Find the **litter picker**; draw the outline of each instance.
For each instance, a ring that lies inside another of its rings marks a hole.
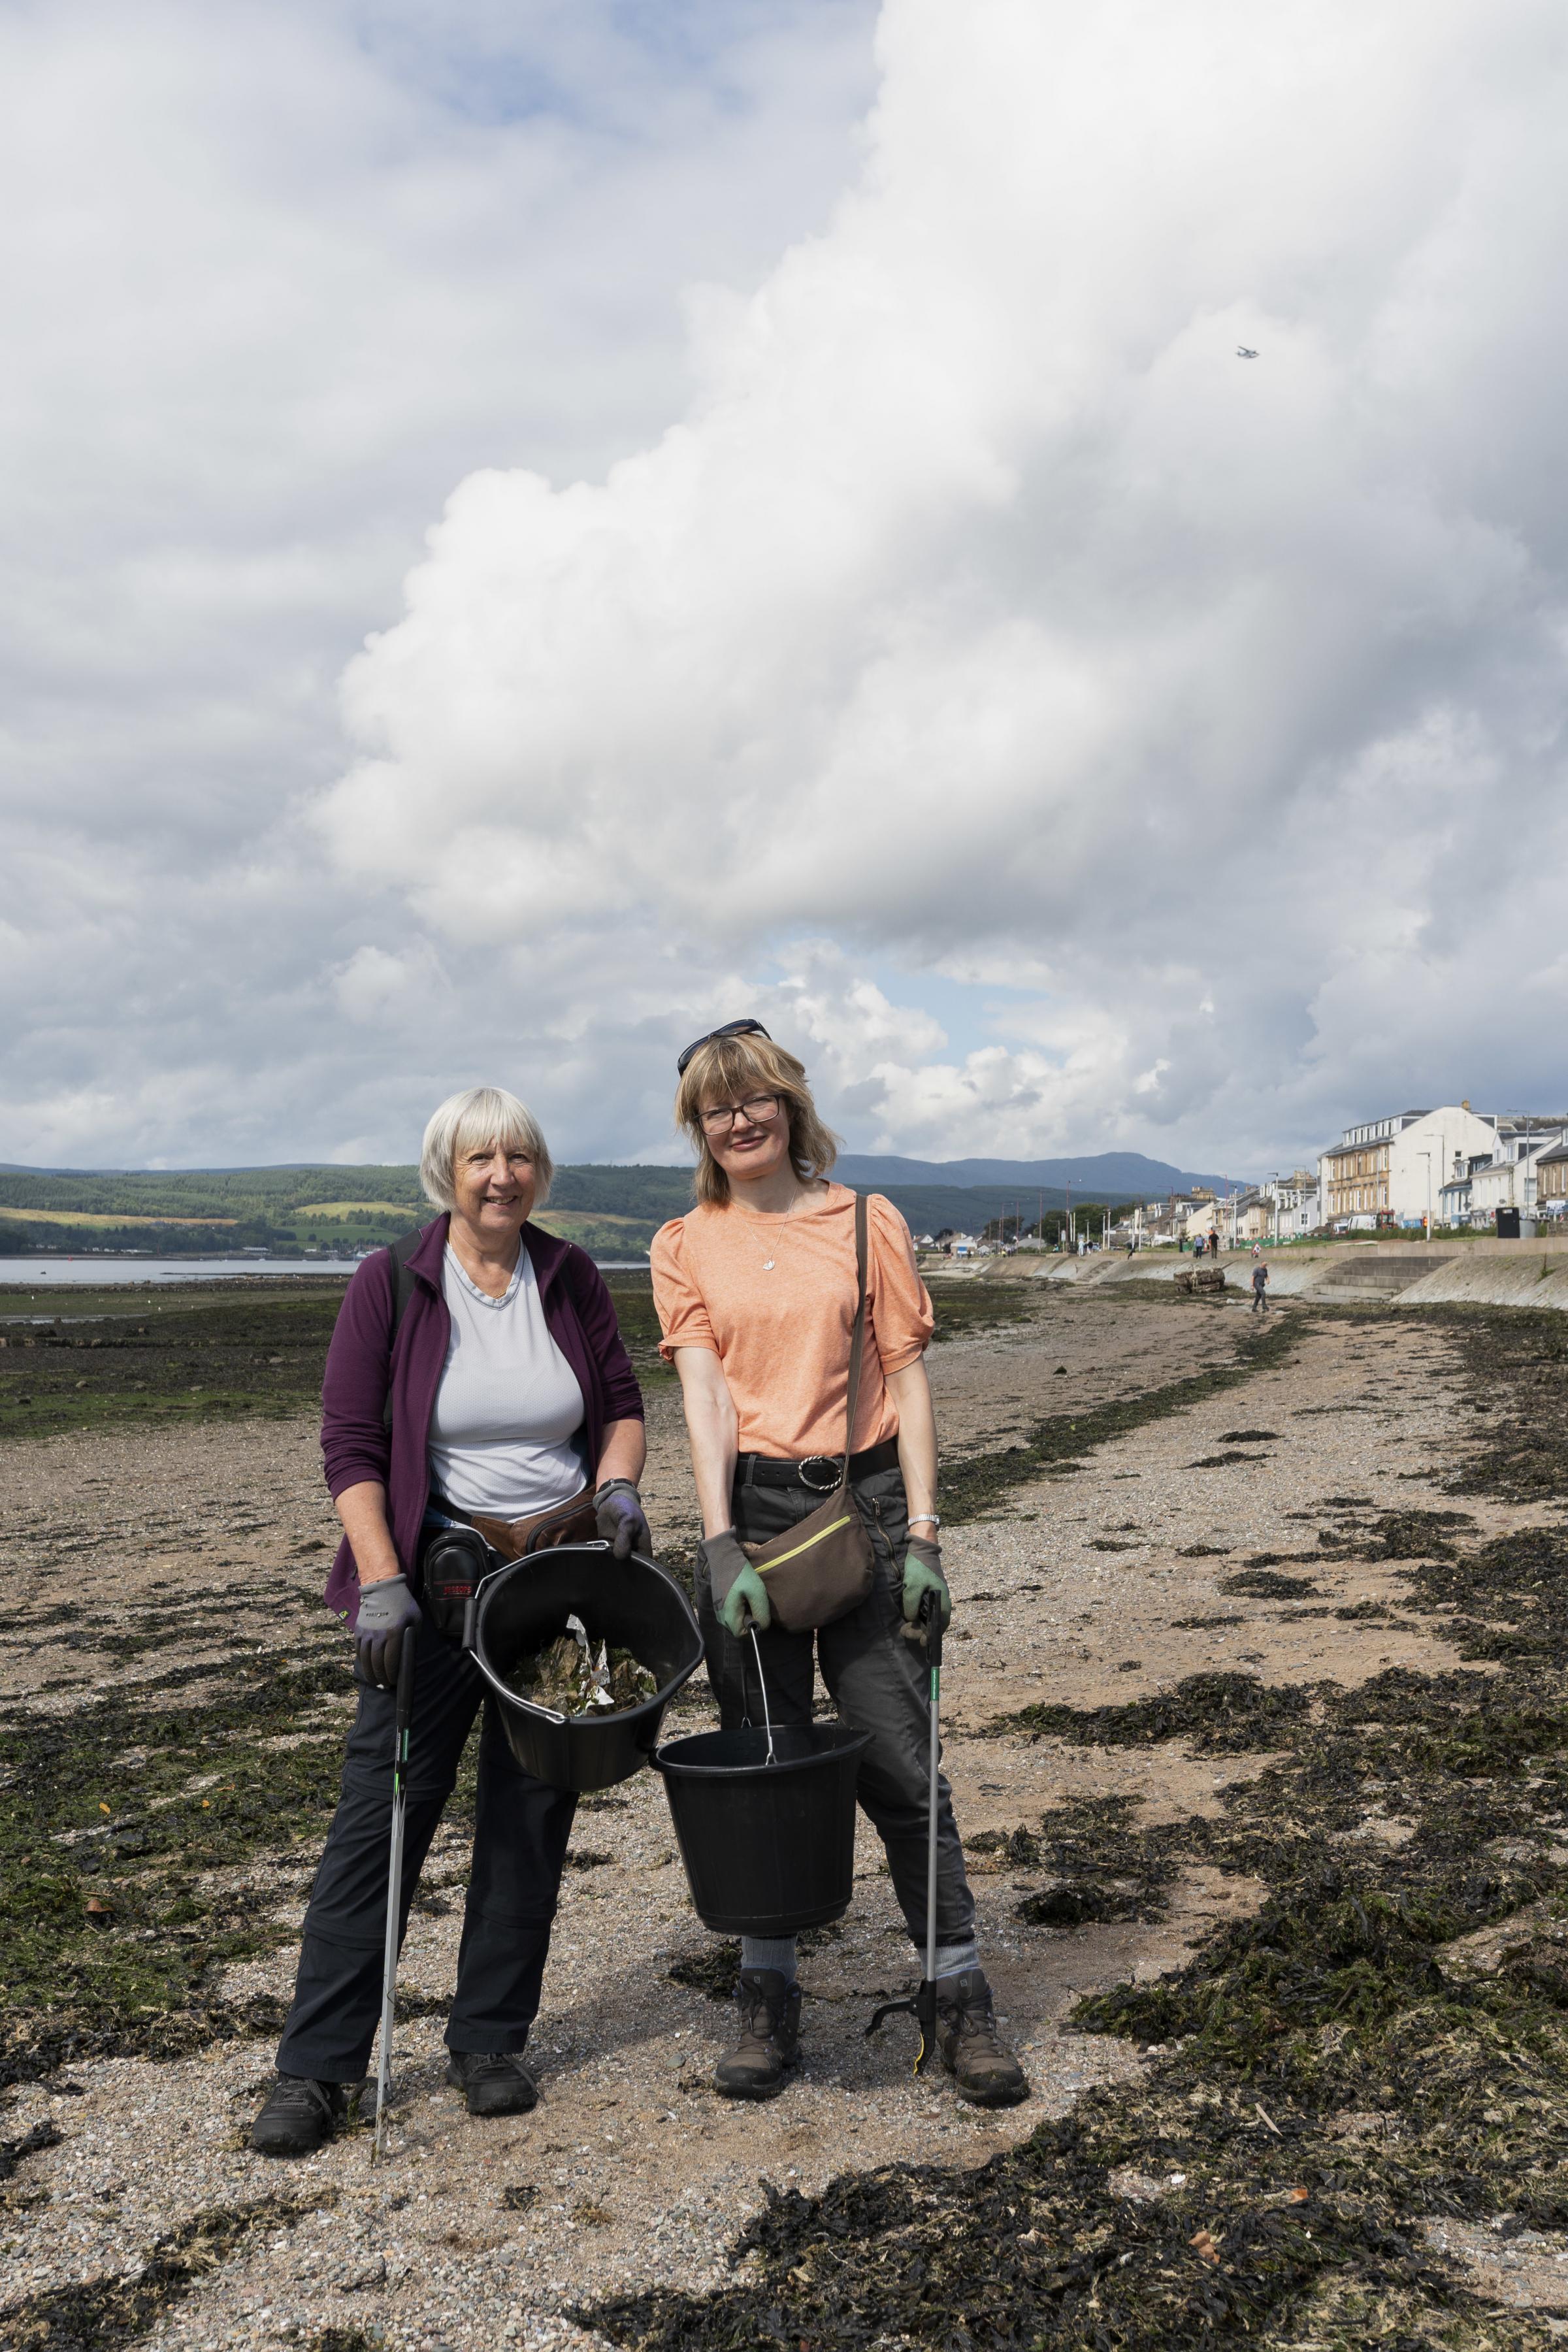
[[[391,2065],[401,1911],[401,1885],[407,1792],[407,1773],[415,1665],[415,1628],[404,1628],[396,1688],[391,1835],[376,2105],[372,2165],[384,2160],[385,2120],[391,2094]]]
[[[929,1671],[929,1738],[926,1948],[924,1975],[914,1997],[879,2005],[866,2030],[867,2037],[876,2032],[885,2018],[893,2013],[911,2013],[920,2026],[921,2041],[913,2070],[917,2075],[937,2047],[935,1960],[937,1936],[937,1891],[940,1679],[943,1629],[940,1596],[930,1590],[923,1595],[915,1624],[904,1628],[907,1638],[923,1643]]]

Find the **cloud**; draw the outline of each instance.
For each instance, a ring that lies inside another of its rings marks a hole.
[[[1276,1166],[1355,1116],[1443,1097],[1548,1108],[1568,1097],[1561,934],[1568,320],[1554,298],[1568,65],[1546,0],[1160,5],[1153,0],[884,0],[869,59],[870,0],[671,0],[654,34],[608,0],[541,5],[156,0],[138,13],[47,0],[0,22],[0,249],[14,347],[0,567],[0,680],[5,691],[5,1157],[87,1162],[411,1154],[432,1103],[478,1077],[518,1086],[568,1156],[669,1157],[673,1053],[705,1026],[751,1008],[805,1049],[850,1141],[940,1156],[1138,1146],[1192,1165]]]
[[[389,611],[442,496],[477,466],[529,463],[566,482],[640,446],[689,396],[681,290],[695,278],[750,284],[792,235],[823,216],[855,159],[855,126],[870,87],[870,0],[674,0],[646,23],[609,0],[547,0],[519,13],[479,0],[151,0],[132,12],[96,0],[38,0],[0,16],[0,257],[8,325],[0,583],[6,1016],[0,1048],[5,1157],[103,1161],[304,1157],[356,1139],[405,1158],[453,1066],[518,1069],[516,1008],[493,1002],[493,959],[434,946],[451,983],[426,1002],[422,1035],[346,1014],[340,976],[381,955],[415,971],[424,951],[402,896],[329,874],[300,807],[342,769],[336,677]]]
[[[1343,1117],[1415,1097],[1565,1094],[1560,969],[1531,956],[1527,1021],[1510,1031],[1484,973],[1508,939],[1546,942],[1563,872],[1563,515],[1557,461],[1568,324],[1549,292],[1568,160],[1559,135],[1567,79],[1556,13],[1542,5],[1207,6],[887,0],[864,171],[823,231],[794,245],[747,299],[711,298],[692,310],[700,394],[680,419],[593,483],[492,468],[458,485],[407,586],[405,614],[349,668],[344,714],[364,756],[313,812],[338,870],[401,894],[437,937],[591,932],[610,903],[688,977],[751,971],[824,936],[856,964],[1050,974],[1049,995],[960,1062],[942,1058],[913,1012],[824,1065],[864,1139],[958,1151],[1170,1138],[1246,1157],[1309,1148]]]

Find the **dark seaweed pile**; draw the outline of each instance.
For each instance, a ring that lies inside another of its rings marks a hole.
[[[1033,1924],[1064,1926],[1120,1920],[1147,1920],[1162,1916],[1167,1906],[1167,1890],[1179,1864],[1161,1841],[1139,1830],[1133,1819],[1141,1801],[1124,1796],[1082,1800],[1043,1815],[1037,1832],[1026,1828],[980,1832],[965,1842],[968,1851],[1008,1870],[1037,1870],[1045,1874],[1043,1884],[1026,1892],[1016,1906],[1019,1916]]]
[[[1552,2339],[1543,2319],[1487,2302],[1428,2243],[1424,2224],[1455,2217],[1517,2231],[1568,2227],[1568,1534],[1549,1524],[1476,1545],[1460,1516],[1395,1514],[1338,1535],[1347,1549],[1403,1563],[1411,1610],[1445,1612],[1444,1633],[1470,1662],[1447,1674],[1389,1670],[1359,1689],[1272,1690],[1243,1675],[1193,1675],[1170,1694],[1090,1711],[1037,1706],[1010,1720],[1014,1731],[1141,1747],[1175,1737],[1200,1750],[1268,1747],[1273,1759],[1258,1778],[1226,1791],[1218,1816],[1138,1829],[1133,1806],[1078,1822],[1057,1815],[978,1843],[1008,1865],[1042,1872],[1039,1897],[1126,1898],[1157,1910],[1176,1870],[1198,1863],[1262,1882],[1260,1907],[1215,1933],[1180,1972],[1081,2001],[1076,2025],[1134,2038],[1152,2060],[1140,2081],[1094,2094],[976,2173],[901,2166],[838,2179],[817,2199],[779,2193],[738,2242],[736,2283],[705,2298],[650,2294],[595,2305],[592,2324],[618,2343],[668,2352],[905,2346],[1152,2352],[1234,2342],[1290,2348],[1540,2347]],[[1467,1967],[1455,1939],[1513,1919],[1506,1930]],[[1518,1446],[1501,1450],[1491,1492],[1515,1475]],[[1489,1345],[1483,1377],[1495,1383],[1508,1351]],[[1568,1496],[1568,1432],[1552,1491]]]

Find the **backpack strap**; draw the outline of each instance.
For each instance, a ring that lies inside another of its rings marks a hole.
[[[388,1358],[389,1365],[401,1325],[417,1287],[418,1279],[410,1270],[408,1262],[424,1238],[424,1228],[416,1228],[397,1239],[389,1246],[393,1287],[393,1309],[388,1339]],[[384,1409],[384,1428],[390,1433],[393,1417],[390,1381]]]

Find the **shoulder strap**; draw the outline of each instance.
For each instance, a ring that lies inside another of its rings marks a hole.
[[[408,1262],[424,1238],[424,1228],[416,1228],[397,1239],[389,1247],[393,1289],[393,1309],[388,1339],[388,1355],[389,1364],[402,1322],[417,1287],[417,1278],[410,1270]],[[390,1432],[393,1415],[390,1380],[384,1409],[384,1427]]]
[[[842,1477],[847,1482],[855,1426],[864,1348],[867,1306],[868,1269],[868,1210],[866,1195],[856,1193],[856,1246],[858,1286],[858,1304],[850,1352],[846,1437]]]

